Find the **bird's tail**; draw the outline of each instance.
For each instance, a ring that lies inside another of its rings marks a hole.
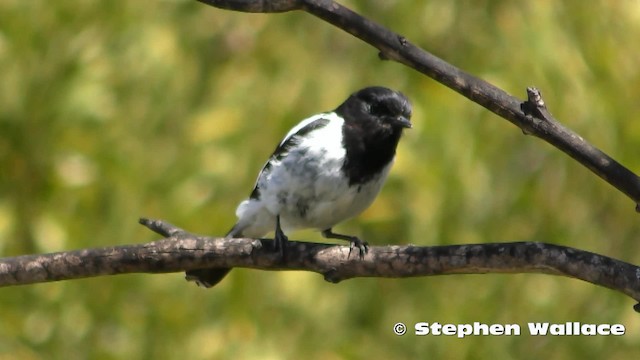
[[[199,269],[195,269],[186,271],[186,281],[195,281],[198,286],[202,286],[206,288],[211,288],[220,282],[231,270],[231,268],[203,268]],[[243,237],[242,231],[239,227],[238,223],[227,233],[226,238],[239,238]]]

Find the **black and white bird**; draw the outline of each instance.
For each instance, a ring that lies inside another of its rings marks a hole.
[[[386,179],[394,159],[398,143],[404,129],[412,126],[410,121],[412,110],[409,100],[402,93],[383,87],[368,87],[354,93],[343,103],[333,111],[318,114],[305,119],[292,129],[279,144],[259,174],[255,186],[248,199],[241,202],[236,211],[238,220],[226,237],[239,238],[260,238],[275,229],[274,246],[282,252],[287,242],[285,232],[297,229],[309,228],[320,230],[324,237],[350,241],[351,249],[358,248],[361,258],[367,252],[367,243],[354,236],[337,234],[332,231],[333,226],[362,212],[371,205]],[[213,287],[232,269],[226,268],[208,268],[187,271],[187,279],[205,287]]]

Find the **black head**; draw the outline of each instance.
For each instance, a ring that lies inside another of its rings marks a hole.
[[[366,183],[380,174],[384,167],[393,160],[398,142],[404,128],[411,128],[411,106],[409,100],[402,93],[382,87],[367,87],[353,94],[334,111],[344,119],[343,134],[343,142],[346,152],[346,158],[342,169],[348,176],[350,185]]]
[[[412,111],[411,105],[407,97],[402,93],[383,87],[376,86],[365,88],[354,93],[341,105],[335,111],[344,118],[346,122],[358,122],[365,126],[370,126],[379,127],[396,132],[400,132],[404,128],[410,128],[411,124],[410,120]]]

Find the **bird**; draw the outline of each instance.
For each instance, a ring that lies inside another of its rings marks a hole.
[[[368,250],[368,243],[355,236],[334,233],[332,229],[336,224],[360,214],[371,205],[383,186],[394,160],[398,143],[404,130],[411,127],[412,106],[408,98],[400,92],[381,86],[369,86],[353,93],[335,110],[314,115],[303,120],[289,131],[262,168],[248,198],[240,203],[236,211],[237,221],[227,234],[226,238],[260,238],[275,230],[274,249],[283,253],[288,239],[285,233],[297,229],[318,229],[325,238],[349,241],[351,250],[358,249],[361,259]],[[207,288],[217,285],[228,273],[231,268],[202,268],[186,271],[186,279]]]

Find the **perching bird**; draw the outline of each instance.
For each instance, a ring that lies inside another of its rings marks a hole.
[[[287,239],[284,233],[295,229],[310,228],[320,230],[324,237],[350,241],[351,249],[358,248],[361,258],[367,250],[367,243],[354,236],[333,233],[332,226],[359,214],[369,207],[379,192],[390,170],[403,129],[411,127],[411,103],[402,93],[382,87],[368,87],[354,93],[334,111],[317,114],[302,121],[289,132],[277,147],[259,174],[254,188],[248,199],[241,202],[236,211],[238,220],[226,237],[239,238],[260,238],[275,229],[274,246],[282,252]],[[198,285],[209,287],[216,285],[232,269],[228,268],[207,268],[187,271],[187,280],[194,280]]]

